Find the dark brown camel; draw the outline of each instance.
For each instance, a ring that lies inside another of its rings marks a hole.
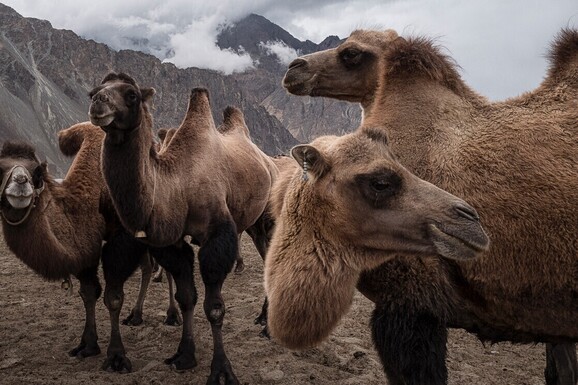
[[[198,256],[205,292],[204,310],[212,329],[214,345],[213,358],[207,384],[219,384],[222,376],[227,384],[238,384],[222,342],[222,325],[226,311],[220,289],[233,266],[238,252],[238,235],[245,230],[254,238],[267,205],[272,183],[276,170],[273,162],[252,143],[241,112],[233,108],[226,108],[224,115],[224,125],[220,131],[215,127],[206,90],[197,88],[192,91],[188,110],[182,123],[165,150],[159,153],[153,147],[152,118],[147,105],[155,90],[141,87],[127,74],[110,74],[91,92],[92,102],[89,114],[92,122],[102,127],[106,134],[102,156],[102,169],[116,209],[124,226],[130,231],[143,237],[143,241],[155,246],[182,245],[186,234],[200,247]],[[196,366],[194,341],[192,331],[192,314],[197,299],[192,274],[193,259],[171,255],[157,261],[173,275],[177,288],[176,297],[183,315],[183,335],[176,354],[166,361],[180,370]],[[253,240],[257,246],[262,242]]]
[[[68,133],[59,135],[59,144],[63,153],[70,156],[77,154],[64,180],[58,184],[47,172],[46,163],[40,163],[32,146],[25,143],[5,142],[0,153],[0,171],[3,181],[0,190],[3,233],[7,244],[17,257],[38,274],[47,280],[67,280],[71,274],[80,280],[80,294],[86,310],[85,326],[79,345],[68,353],[72,356],[85,357],[100,354],[97,338],[95,319],[95,304],[102,291],[97,275],[103,240],[108,240],[110,244],[115,244],[110,238],[113,232],[100,210],[100,200],[107,192],[100,170],[100,158],[101,144],[104,136],[99,128],[87,123],[73,126]],[[140,295],[144,293],[151,275],[150,263],[145,248],[135,241],[136,246],[122,252],[142,265],[143,273]],[[127,319],[126,323],[136,323],[141,319],[143,298],[138,301]],[[103,250],[103,259],[119,257]],[[105,269],[105,276],[111,275]]]
[[[578,204],[578,31],[562,30],[550,51],[550,68],[544,82],[535,90],[503,102],[491,103],[470,89],[462,80],[452,59],[444,55],[428,38],[402,38],[393,31],[360,31],[355,32],[337,48],[301,57],[291,63],[283,84],[293,94],[330,97],[360,103],[363,108],[361,131],[381,129],[390,137],[392,150],[406,167],[420,177],[468,201],[479,211],[492,242],[491,250],[482,258],[467,262],[442,260],[427,264],[415,259],[398,258],[362,275],[358,289],[377,304],[373,318],[373,337],[390,384],[447,384],[447,371],[445,363],[447,327],[463,328],[475,334],[483,341],[547,342],[546,384],[575,385],[578,378],[575,343],[578,339]]]

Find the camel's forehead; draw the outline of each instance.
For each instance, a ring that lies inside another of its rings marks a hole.
[[[370,168],[378,164],[384,165],[389,164],[393,165],[395,163],[388,147],[364,135],[353,135],[334,142],[329,149],[329,155],[332,160],[334,165],[345,168]]]
[[[361,44],[365,44],[375,46],[383,45],[391,41],[394,36],[396,37],[398,35],[392,30],[383,31],[373,30],[354,30],[351,34],[347,41],[348,42],[355,42]]]

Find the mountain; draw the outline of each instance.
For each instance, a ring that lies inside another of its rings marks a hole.
[[[324,99],[313,99],[288,95],[280,85],[285,65],[281,65],[276,57],[262,48],[264,43],[277,41],[301,52],[312,52],[339,42],[339,38],[333,37],[319,45],[309,41],[301,42],[279,27],[259,15],[250,15],[222,31],[217,42],[223,48],[247,50],[260,64],[255,70],[226,76],[214,71],[195,68],[180,69],[169,63],[162,63],[154,56],[131,50],[115,51],[103,44],[81,38],[71,31],[54,29],[48,21],[23,17],[9,7],[0,4],[0,139],[23,139],[34,143],[42,157],[47,159],[57,175],[63,175],[70,162],[58,150],[56,133],[61,129],[87,119],[89,100],[87,94],[110,71],[132,74],[140,85],[156,88],[153,112],[156,127],[177,127],[185,113],[189,92],[193,87],[200,86],[209,88],[213,111],[217,124],[222,120],[222,111],[229,104],[243,109],[253,140],[265,152],[272,155],[285,152],[299,142],[305,142],[320,134],[347,132],[359,124],[359,107]],[[320,110],[324,115],[320,120]]]

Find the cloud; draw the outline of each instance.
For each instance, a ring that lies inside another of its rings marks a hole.
[[[280,41],[269,41],[266,43],[261,42],[259,45],[268,53],[271,54],[276,55],[280,63],[284,65],[288,65],[290,63],[296,58],[302,54]]]
[[[502,99],[531,89],[537,86],[546,72],[547,63],[544,57],[552,39],[561,28],[567,26],[575,27],[578,23],[578,7],[575,0],[556,0],[555,5],[549,0],[490,0],[484,1],[430,0],[295,0],[290,2],[278,0],[225,0],[215,1],[185,0],[124,0],[101,0],[97,2],[84,0],[1,0],[25,16],[47,19],[57,28],[71,29],[83,37],[106,43],[114,49],[128,48],[144,51],[182,67],[193,66],[218,70],[227,73],[249,69],[253,64],[247,54],[218,49],[215,43],[220,29],[251,13],[261,14],[302,40],[308,39],[318,43],[329,35],[347,36],[355,28],[393,28],[403,35],[421,34],[437,38],[462,67],[465,80],[477,91],[493,99]],[[266,46],[283,61],[288,60],[289,52],[267,41]]]

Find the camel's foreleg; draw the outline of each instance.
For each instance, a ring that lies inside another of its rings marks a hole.
[[[121,324],[126,325],[137,326],[143,324],[143,310],[144,302],[148,289],[152,274],[152,265],[150,256],[146,253],[142,255],[140,263],[141,276],[141,280],[139,292],[137,300],[128,317],[123,320]]]
[[[213,356],[210,374],[207,381],[207,385],[220,385],[220,377],[224,377],[225,385],[238,385],[239,382],[234,373],[230,362],[225,352],[222,337],[222,327],[225,314],[225,304],[221,295],[221,289],[226,277],[233,267],[238,253],[238,238],[235,224],[231,222],[226,222],[216,227],[216,228],[199,250],[199,261],[201,274],[205,287],[204,311],[211,325],[213,340]]]
[[[546,346],[546,362],[545,377],[547,385],[574,385],[578,384],[578,367],[576,349],[576,344],[572,343],[564,343],[554,344],[548,343]]]
[[[197,300],[197,294],[194,282],[193,272],[194,262],[194,251],[190,245],[184,243],[181,245],[177,245],[160,248],[150,248],[150,252],[157,261],[167,272],[171,274],[175,282],[176,290],[175,298],[179,305],[183,319],[182,336],[176,354],[165,360],[166,364],[172,365],[178,370],[182,370],[191,369],[197,366],[195,355],[195,346],[193,334],[193,316],[194,310]]]
[[[84,304],[85,310],[85,324],[83,333],[81,339],[80,344],[69,352],[69,355],[81,358],[92,356],[100,354],[100,349],[97,341],[98,339],[96,327],[95,310],[96,302],[102,293],[102,289],[97,275],[98,265],[81,271],[76,276],[80,283],[80,288],[79,292]]]
[[[111,327],[110,341],[107,351],[107,357],[102,366],[103,370],[109,370],[121,372],[125,371],[129,372],[133,369],[131,363],[127,356],[122,340],[119,323],[120,314],[124,300],[124,293],[123,288],[126,281],[135,270],[143,257],[146,257],[146,246],[138,241],[131,235],[124,231],[120,231],[113,235],[103,247],[102,254],[102,263],[106,286],[105,287],[104,302],[109,312]]]
[[[396,306],[395,311],[390,307],[377,305],[371,321],[373,342],[378,352],[390,385],[420,385],[424,384],[437,385],[447,385],[446,355],[447,329],[442,321],[428,311],[417,311]]]

